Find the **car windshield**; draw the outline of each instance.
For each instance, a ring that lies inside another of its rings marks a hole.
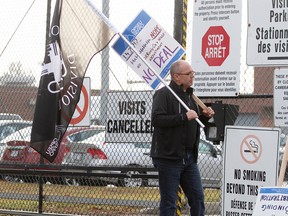
[[[5,142],[3,143],[13,140],[22,140],[29,141],[30,139],[32,127],[31,126],[27,126],[29,127],[26,127],[16,131],[8,136],[1,140],[1,142]]]
[[[286,138],[285,134],[281,134],[280,137],[280,147],[284,147],[286,144]]]
[[[151,145],[151,143],[136,143],[133,145],[137,148],[150,149]]]
[[[0,113],[0,120],[22,120],[22,117],[20,115],[16,114],[2,113]]]
[[[76,133],[74,133],[68,136],[67,139],[71,142],[77,142],[85,140],[93,136],[95,136],[100,133],[104,131],[102,130],[82,130],[84,131],[80,131]]]
[[[31,125],[31,123],[19,123],[21,122],[17,123],[13,123],[13,122],[11,123],[4,123],[1,125],[0,126],[0,140],[1,140],[13,133],[23,128],[27,127]]]
[[[199,153],[202,153],[207,154],[212,152],[215,151],[218,153],[216,154],[220,154],[220,152],[215,149],[213,145],[201,139],[200,138],[199,147]]]

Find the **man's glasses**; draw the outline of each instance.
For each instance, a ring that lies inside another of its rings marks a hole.
[[[190,72],[182,73],[175,73],[179,75],[190,76],[195,76],[196,72],[194,71],[188,71]]]

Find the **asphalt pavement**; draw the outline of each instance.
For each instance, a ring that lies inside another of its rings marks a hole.
[[[205,205],[205,216],[220,216],[221,214],[221,206],[219,202],[206,202]],[[159,215],[159,209],[157,208],[151,208],[149,209],[144,209],[142,210],[140,215],[150,216],[154,216]],[[189,216],[189,208],[187,205],[185,208],[184,206],[181,212],[181,216]]]

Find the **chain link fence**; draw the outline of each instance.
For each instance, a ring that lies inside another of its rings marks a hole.
[[[86,77],[90,77],[91,85],[90,114],[91,126],[87,127],[70,126],[63,140],[59,153],[54,163],[50,163],[40,157],[38,153],[29,147],[29,142],[40,74],[45,48],[46,2],[39,0],[3,0],[0,10],[1,17],[0,66],[0,170],[1,174],[0,213],[12,215],[31,215],[35,214],[60,215],[70,214],[79,215],[157,215],[160,196],[157,184],[157,175],[149,156],[151,137],[153,130],[150,120],[150,115],[153,92],[119,57],[110,47],[105,48],[102,52],[94,56],[87,70]],[[206,97],[200,98],[206,103],[220,103],[238,107],[238,112],[232,112],[231,118],[235,119],[235,126],[273,127],[273,68],[252,68],[242,64],[241,69],[241,93],[236,97]],[[94,0],[115,26],[122,31],[143,8],[172,35],[174,30],[174,7],[177,1],[169,0],[102,0]],[[202,132],[199,153],[199,164],[205,193],[206,215],[220,215],[222,196],[221,192],[223,163],[221,150],[222,141],[217,146],[207,140]],[[192,7],[193,1],[188,1],[187,38],[187,60],[191,59],[191,51]],[[182,214],[188,214],[188,207],[184,196],[182,194]],[[287,128],[281,128],[283,135],[281,146],[284,147]],[[169,82],[169,77],[165,80]]]

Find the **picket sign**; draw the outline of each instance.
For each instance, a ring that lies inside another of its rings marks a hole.
[[[284,151],[283,160],[282,160],[280,172],[278,180],[278,185],[280,188],[283,184],[285,174],[288,160],[288,139],[286,138],[285,150]]]
[[[288,160],[288,139],[286,139],[285,149],[284,152],[283,159],[281,165],[280,172],[278,180],[278,186],[276,187],[264,187],[260,188],[259,193],[257,197],[256,204],[252,216],[277,216],[286,216],[288,213],[288,188],[286,187],[282,187]]]

